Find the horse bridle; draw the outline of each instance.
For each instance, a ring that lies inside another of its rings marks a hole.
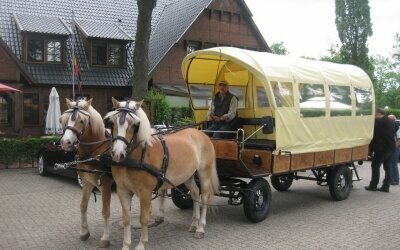
[[[129,104],[130,102],[129,99],[126,103],[125,107],[121,107],[116,109],[117,113],[121,113],[121,115],[118,122],[119,122],[119,125],[123,125],[125,123],[126,119],[126,115],[128,115],[132,117],[133,118],[132,114],[136,115],[136,109],[133,109],[129,108]],[[112,142],[119,140],[123,142],[126,146],[127,148],[127,152],[132,150],[134,149],[129,149],[133,142],[134,138],[134,136],[132,136],[131,140],[129,142],[125,137],[117,135],[116,137],[112,136],[113,137]],[[140,125],[140,122],[134,125],[133,135],[137,133]],[[133,147],[136,148],[137,146]]]
[[[71,118],[72,121],[75,121],[77,117],[77,114],[78,112],[90,118],[90,114],[83,108],[79,106],[78,107],[79,100],[76,105],[72,107],[63,113],[72,113],[70,118]],[[65,134],[65,131],[68,130],[72,131],[76,136],[78,140],[78,144],[80,138],[83,134],[85,130],[86,129],[82,129],[82,131],[80,132],[73,127],[71,126],[66,126],[63,131],[63,134]],[[90,124],[90,120],[89,118],[89,122]]]

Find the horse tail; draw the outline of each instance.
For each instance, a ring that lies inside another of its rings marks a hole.
[[[210,192],[209,203],[208,209],[212,215],[216,215],[217,213],[217,208],[214,204],[214,196],[219,194],[220,192],[220,183],[217,171],[216,162],[215,151],[213,146],[210,142],[213,153],[211,165],[210,182],[209,190]]]
[[[218,175],[216,165],[216,158],[214,157],[212,164],[211,182],[211,193],[212,195],[219,194],[220,192],[220,184]]]

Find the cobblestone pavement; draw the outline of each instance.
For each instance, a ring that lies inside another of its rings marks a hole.
[[[205,239],[195,239],[188,231],[191,219],[191,210],[181,210],[175,207],[171,200],[167,200],[165,222],[149,229],[149,242],[146,249],[320,249],[400,249],[400,186],[392,186],[390,193],[370,192],[363,190],[370,180],[370,163],[366,162],[358,168],[362,181],[355,182],[351,195],[347,200],[339,202],[333,201],[326,186],[322,187],[311,181],[295,181],[288,192],[272,191],[272,202],[270,214],[266,220],[256,224],[248,222],[244,215],[243,206],[227,206],[227,199],[218,197],[215,202],[220,205],[214,215],[208,216]],[[91,236],[85,243],[79,240],[80,211],[79,213],[80,189],[74,181],[61,177],[40,177],[35,169],[0,169],[0,249],[96,249],[102,233],[101,199],[95,202],[92,195],[88,210],[88,218]],[[123,231],[121,225],[121,211],[118,198],[115,191],[112,196],[110,249],[120,249],[122,245]],[[132,214],[135,226],[138,222],[138,214],[137,199],[132,204]],[[132,250],[138,242],[140,230],[132,230]]]

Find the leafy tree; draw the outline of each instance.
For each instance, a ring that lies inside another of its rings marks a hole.
[[[392,55],[394,62],[396,68],[397,66],[397,72],[400,72],[400,33],[396,33],[395,36],[395,45],[393,46],[394,52],[393,51]]]
[[[394,47],[393,45],[394,51],[392,54],[392,58],[387,58],[379,55],[372,58],[372,62],[375,68],[375,77],[376,81],[374,82],[375,94],[377,106],[383,107],[388,106],[391,108],[400,108],[400,75],[399,46],[400,43],[399,34],[396,34],[395,38],[396,40]]]
[[[337,63],[342,63],[340,56],[340,54],[338,50],[339,46],[338,44],[331,44],[329,49],[327,50],[329,53],[329,55],[325,56],[321,56],[320,59],[321,61],[325,61]]]
[[[384,94],[388,89],[386,85],[387,81],[387,72],[391,70],[392,69],[392,65],[389,59],[379,55],[372,58],[372,63],[374,64],[375,70],[375,77],[376,81],[374,83],[374,89],[376,102],[376,106],[379,107],[383,107],[387,105],[387,101]]]
[[[272,44],[271,47],[270,47],[273,54],[284,55],[290,54],[289,53],[284,45],[284,43],[282,40],[281,42],[275,43]]]
[[[368,56],[367,38],[373,35],[370,14],[369,0],[335,0],[335,7],[336,17],[335,21],[340,41],[341,41],[342,45],[340,49],[340,56],[342,63],[352,64],[361,67],[372,79],[374,69]]]
[[[132,85],[132,98],[139,99],[143,98],[147,90],[148,86],[148,81],[149,61],[148,57],[149,47],[149,42],[151,31],[151,26],[152,12],[155,6],[156,6],[157,0],[137,0],[138,12],[137,25],[137,29],[135,39],[135,47],[133,56],[133,60],[134,72],[133,76],[130,80],[130,84]]]

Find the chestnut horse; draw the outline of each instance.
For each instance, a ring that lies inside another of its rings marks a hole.
[[[135,249],[144,249],[144,245],[148,240],[148,222],[150,214],[152,192],[159,187],[159,191],[163,192],[172,187],[184,183],[189,190],[194,203],[192,222],[189,229],[190,232],[195,232],[194,237],[203,238],[205,233],[204,228],[206,224],[206,215],[209,202],[213,195],[219,193],[219,181],[216,169],[215,151],[212,142],[206,134],[194,128],[189,128],[160,136],[155,136],[145,112],[141,109],[142,102],[128,101],[119,102],[112,97],[113,106],[115,110],[108,113],[104,119],[108,119],[113,125],[113,140],[111,155],[113,161],[119,163],[118,166],[112,165],[112,173],[117,186],[117,191],[122,207],[123,214],[124,236],[123,249],[129,249],[131,242],[131,235],[130,206],[133,193],[138,196],[140,203],[140,212],[141,234],[139,242]],[[138,169],[137,167],[149,167],[162,175],[167,181],[161,182],[152,174],[142,169]],[[202,209],[200,212],[200,191],[195,180],[196,171],[200,180]],[[128,161],[139,163],[133,167],[128,165]]]
[[[91,105],[92,99],[87,101],[84,99],[77,101],[72,101],[66,98],[66,103],[68,110],[64,112],[60,118],[60,122],[64,128],[64,132],[60,141],[63,150],[70,151],[77,147],[79,157],[90,158],[101,154],[110,148],[111,138],[106,137],[104,124],[101,116]],[[102,212],[104,220],[104,229],[100,244],[101,247],[108,247],[110,243],[109,240],[109,220],[110,214],[111,188],[114,181],[111,175],[98,175],[88,172],[77,171],[83,182],[81,204],[80,203],[81,217],[80,238],[84,241],[88,239],[90,235],[87,220],[87,208],[91,193],[96,186],[101,192],[102,198]],[[78,168],[90,170],[98,169],[96,165],[78,164]]]

